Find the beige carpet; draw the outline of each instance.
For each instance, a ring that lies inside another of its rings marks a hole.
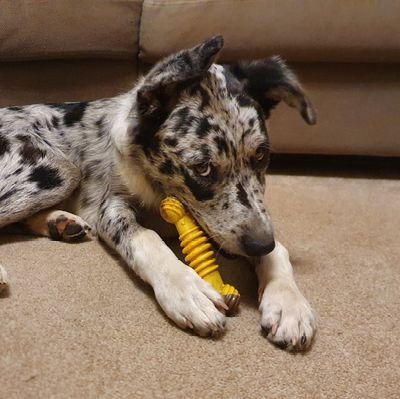
[[[268,195],[279,238],[290,250],[298,283],[319,314],[320,328],[313,349],[304,355],[291,355],[270,345],[260,333],[256,300],[256,280],[248,267],[240,263],[225,262],[224,276],[239,288],[243,296],[242,313],[229,321],[227,334],[220,340],[201,339],[177,329],[164,318],[153,299],[151,290],[139,281],[101,246],[95,242],[72,245],[27,237],[5,236],[0,238],[0,262],[7,267],[12,284],[9,295],[0,299],[0,398],[9,398],[315,398],[400,398],[400,235],[400,182],[394,179],[288,176],[275,175],[269,177]]]

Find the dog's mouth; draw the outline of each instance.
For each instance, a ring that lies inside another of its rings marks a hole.
[[[211,238],[208,237],[209,242],[217,249],[217,254],[221,254],[223,256],[228,259],[235,259],[239,257],[239,255],[235,254],[233,254],[223,249],[216,241]],[[208,236],[208,233],[207,234]]]
[[[189,207],[188,204],[181,200],[180,200],[196,219],[196,221],[199,225],[201,229],[205,232],[209,241],[216,249],[217,254],[221,254],[223,256],[228,259],[235,259],[239,257],[241,255],[231,253],[224,249],[223,248],[216,240],[212,238],[212,234],[206,223],[205,223],[197,212]]]

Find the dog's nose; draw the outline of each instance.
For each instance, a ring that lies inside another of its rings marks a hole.
[[[261,239],[256,239],[248,235],[243,235],[241,238],[242,247],[245,253],[249,256],[260,256],[265,255],[273,251],[275,247],[275,242],[273,238],[269,238],[260,240]]]

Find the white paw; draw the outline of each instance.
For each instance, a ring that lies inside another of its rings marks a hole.
[[[172,274],[164,275],[154,287],[156,297],[160,305],[167,315],[171,319],[180,327],[184,329],[188,328],[192,329],[201,336],[218,336],[224,331],[226,322],[225,315],[219,310],[227,309],[223,299],[209,284],[204,281],[191,269],[188,266],[184,265],[176,270]]]
[[[263,294],[259,308],[261,312],[261,325],[268,339],[280,348],[290,350],[304,350],[309,347],[315,334],[317,326],[316,317],[314,312],[308,302],[296,287],[291,286],[284,282],[275,281],[271,281],[267,286]]]
[[[0,265],[0,292],[7,288],[8,286],[8,276],[6,271],[4,267]]]

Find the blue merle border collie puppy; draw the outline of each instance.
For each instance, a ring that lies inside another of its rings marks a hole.
[[[267,338],[280,347],[292,350],[300,350],[309,347],[316,329],[316,320],[313,310],[296,285],[287,251],[283,245],[274,240],[273,228],[264,197],[265,175],[269,160],[270,148],[266,123],[272,109],[281,101],[297,109],[308,124],[315,124],[315,111],[294,74],[279,57],[227,66],[213,63],[223,44],[223,38],[218,35],[192,48],[172,55],[155,65],[128,93],[112,98],[87,102],[25,106],[0,109],[0,227],[16,223],[22,224],[33,233],[56,240],[77,241],[90,233],[96,235],[116,251],[139,276],[153,287],[157,301],[170,319],[183,329],[191,329],[202,336],[220,335],[225,328],[224,304],[220,295],[177,258],[155,230],[146,227],[142,216],[145,210],[158,212],[160,200],[168,195],[174,195],[184,203],[217,246],[227,253],[248,257],[255,263],[259,284],[261,324]],[[2,267],[3,280],[7,275]]]

